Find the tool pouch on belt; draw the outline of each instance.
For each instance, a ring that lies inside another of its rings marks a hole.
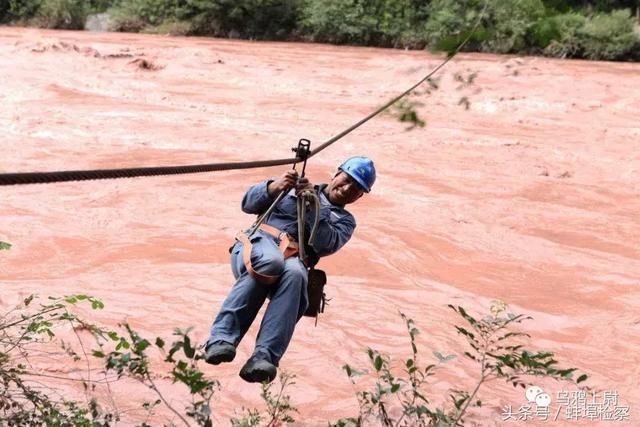
[[[318,314],[324,312],[325,300],[324,286],[325,286],[327,279],[324,271],[311,268],[309,271],[307,291],[308,289],[308,298],[309,304],[304,316],[311,317],[317,317]]]

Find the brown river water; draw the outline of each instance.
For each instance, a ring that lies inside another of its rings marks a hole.
[[[436,404],[445,400],[448,388],[473,388],[480,369],[462,356],[466,343],[453,327],[461,321],[446,304],[461,305],[477,317],[487,313],[492,300],[506,301],[511,311],[534,317],[519,328],[531,335],[528,348],[553,351],[563,364],[590,374],[589,385],[600,391],[618,392],[618,405],[630,407],[626,422],[570,421],[563,415],[538,425],[640,425],[640,64],[466,54],[457,57],[440,72],[439,89],[415,98],[427,127],[410,130],[389,114],[378,117],[310,160],[306,174],[314,182],[326,181],[342,159],[362,153],[375,159],[380,175],[373,191],[350,208],[359,223],[354,237],[342,251],[320,262],[329,277],[330,304],[316,327],[312,319],[302,319],[280,368],[297,375],[289,391],[299,425],[315,425],[357,414],[356,390],[340,367],[347,363],[364,368],[368,346],[392,354],[396,362],[411,354],[407,335],[399,311],[416,320],[421,363],[438,363],[432,351],[459,356],[440,367],[427,392]],[[344,129],[422,77],[443,59],[424,52],[301,44],[0,28],[0,173],[191,164],[289,157],[299,138],[310,138],[313,147]],[[239,210],[242,194],[253,182],[282,173],[284,167],[175,176],[0,187],[0,240],[14,244],[10,251],[0,252],[0,308],[5,312],[32,292],[42,297],[84,293],[102,299],[106,306],[102,311],[80,310],[94,321],[113,327],[126,320],[144,336],[170,339],[174,327],[193,327],[192,336],[201,342],[233,280],[226,251],[236,232],[254,219]],[[240,345],[234,363],[202,367],[223,386],[213,401],[216,424],[225,425],[238,408],[260,406],[259,386],[246,384],[236,374],[252,350],[258,321]],[[504,420],[505,404],[517,409],[527,401],[522,390],[494,381],[480,390],[483,407],[472,411],[471,421],[478,425],[524,425],[524,421]],[[76,379],[86,375],[86,366],[65,364],[59,354],[35,354],[33,368],[60,380],[42,378],[68,397],[83,396]],[[114,383],[111,405],[121,413],[123,426],[144,420],[141,402],[156,399],[143,387],[123,380]],[[157,383],[175,406],[185,405],[187,395],[161,374]],[[552,396],[578,389],[572,384],[532,380]],[[159,425],[175,417],[160,408],[150,421]],[[473,75],[470,85],[458,80]]]

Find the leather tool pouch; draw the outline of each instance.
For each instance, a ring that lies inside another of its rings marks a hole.
[[[307,288],[308,292],[308,296],[309,304],[304,316],[311,317],[317,317],[319,313],[323,313],[326,299],[326,296],[324,292],[324,287],[327,281],[326,275],[324,271],[311,268],[309,271]]]

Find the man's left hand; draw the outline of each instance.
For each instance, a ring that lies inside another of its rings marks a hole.
[[[313,184],[305,177],[303,177],[298,179],[298,181],[296,185],[296,195],[297,195],[304,191],[311,191],[315,190]]]

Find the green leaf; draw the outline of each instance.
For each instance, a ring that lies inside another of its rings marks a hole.
[[[578,378],[576,382],[579,383],[584,381],[588,379],[588,375],[584,374],[582,375]]]
[[[96,310],[97,309],[102,309],[104,308],[104,304],[101,301],[97,300],[92,300],[91,303],[92,309]]]
[[[155,342],[156,346],[160,348],[164,348],[165,342],[162,338],[158,337],[157,337]]]
[[[393,384],[391,388],[391,393],[396,393],[400,388],[400,384],[398,383],[394,384]]]
[[[347,364],[343,365],[343,368],[346,372],[348,376],[348,377],[352,377],[353,372],[351,366]]]
[[[104,358],[105,356],[105,355],[102,351],[94,350],[92,353],[94,357],[100,358]]]
[[[6,242],[2,241],[0,241],[0,250],[9,250],[12,246],[12,245]]]
[[[380,355],[376,355],[375,357],[374,364],[376,371],[380,371],[382,367],[383,363],[383,360],[381,356]]]
[[[195,354],[195,348],[191,346],[190,338],[189,336],[185,334],[184,337],[184,341],[183,348],[185,355],[189,358],[193,358]]]
[[[149,347],[150,344],[148,340],[144,339],[136,343],[135,347],[135,351],[136,353],[140,353],[144,352],[145,349]]]

